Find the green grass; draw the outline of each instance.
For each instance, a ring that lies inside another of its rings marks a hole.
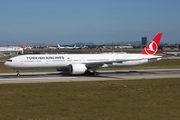
[[[180,59],[163,59],[163,60],[152,62],[138,66],[133,67],[136,68],[140,69],[138,68],[146,69],[150,69],[148,68],[153,69],[156,68],[154,69],[161,68],[159,69],[170,68],[180,68]]]
[[[152,62],[150,63],[137,66],[130,67],[124,68],[106,68],[100,69],[98,70],[102,70],[106,69],[104,70],[115,69],[120,69],[118,70],[124,69],[122,70],[127,69],[127,70],[129,69],[133,70],[131,69],[155,69],[159,68],[157,69],[172,68],[180,68],[180,59],[174,59],[170,60],[166,59],[165,60],[155,61],[157,62]],[[0,73],[15,72],[14,70],[5,66],[4,67],[4,63],[0,63]],[[42,70],[22,70],[19,72],[40,72],[53,71],[57,71],[54,69],[44,69]]]
[[[3,120],[65,120],[132,120],[179,120],[180,116],[180,79],[178,78],[170,79],[159,79],[141,80],[119,81],[110,81],[88,82],[80,82],[58,83],[47,83],[25,84],[2,84],[0,91],[0,118]]]

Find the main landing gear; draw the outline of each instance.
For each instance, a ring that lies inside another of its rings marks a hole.
[[[96,69],[92,69],[92,71],[88,70],[84,73],[87,75],[94,76],[99,76],[101,74],[98,72],[96,72]]]
[[[93,70],[93,75],[95,76],[99,76],[101,74],[98,72],[96,72],[96,68],[91,69]]]
[[[99,76],[101,74],[98,72],[93,72],[94,76]]]

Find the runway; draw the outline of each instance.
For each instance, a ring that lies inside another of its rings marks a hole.
[[[35,83],[54,82],[66,82],[85,81],[96,81],[115,80],[127,80],[142,79],[146,79],[165,78],[180,78],[180,69],[151,69],[147,70],[118,70],[102,71],[98,71],[100,72],[100,76],[94,76],[76,75],[72,75],[66,72],[50,72],[44,73],[46,72],[36,73],[21,73],[21,76],[16,76],[16,73],[8,73],[0,74],[0,84],[22,83]]]

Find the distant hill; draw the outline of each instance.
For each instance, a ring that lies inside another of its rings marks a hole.
[[[78,43],[74,43],[74,44],[79,45],[87,45],[91,46],[100,45],[109,45],[107,46],[112,45],[112,43],[96,44],[92,43],[76,42]],[[124,42],[122,43],[125,45],[131,44],[132,45],[138,45],[142,43],[139,41],[133,41],[131,42]],[[114,45],[120,45],[122,42],[116,42],[118,43],[114,43]]]
[[[78,42],[73,44],[80,45],[84,45],[93,46],[97,44],[92,43],[86,43],[82,42]]]
[[[114,43],[114,45],[121,45],[123,43],[123,45],[130,45],[128,44],[135,45],[141,45],[141,41],[133,41],[129,42],[118,42]],[[82,42],[78,42],[73,44],[79,45],[83,45],[92,46],[101,45],[105,45],[109,46],[113,44],[112,43],[96,44],[94,43],[86,43]],[[164,44],[162,41],[161,44]],[[146,42],[148,43],[151,41]]]

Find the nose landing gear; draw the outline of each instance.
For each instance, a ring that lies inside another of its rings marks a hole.
[[[15,76],[20,76],[19,70],[16,70],[17,75]]]

